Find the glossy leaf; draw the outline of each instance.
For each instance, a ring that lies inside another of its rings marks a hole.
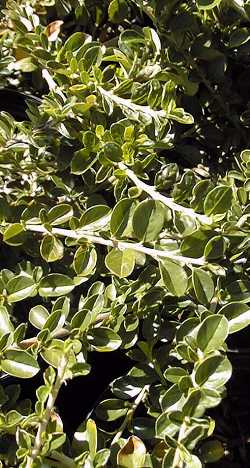
[[[71,206],[66,204],[61,204],[59,205],[54,207],[49,210],[48,215],[48,221],[52,226],[56,226],[67,223],[71,218],[73,215],[73,211]]]
[[[112,235],[118,238],[129,236],[132,234],[132,218],[133,214],[136,204],[134,200],[130,198],[124,198],[118,202],[113,210],[110,223],[110,228]]]
[[[165,219],[165,208],[160,202],[152,200],[147,200],[140,203],[135,210],[133,217],[133,229],[135,234],[138,239],[147,242],[157,240],[158,236],[162,229],[164,225]]]
[[[175,296],[180,297],[184,295],[187,289],[188,283],[188,278],[185,269],[178,263],[171,260],[166,260],[159,262],[162,279],[164,283],[170,292]]]
[[[85,249],[81,247],[79,247],[76,252],[74,257],[73,266],[76,273],[81,276],[87,276],[92,273],[96,265],[97,259],[97,254],[95,248]]]
[[[246,304],[239,302],[232,302],[223,306],[220,310],[220,314],[225,316],[228,321],[229,329],[229,334],[234,333],[250,325],[250,307]]]
[[[197,336],[197,344],[200,349],[205,353],[209,353],[218,349],[223,345],[228,335],[229,330],[229,326],[228,321],[225,316],[221,315],[213,315],[206,318],[202,323],[198,331]]]
[[[113,421],[127,414],[129,406],[128,403],[118,399],[108,399],[103,401],[98,405],[98,406],[95,411],[97,415],[97,417],[105,421]]]
[[[205,199],[204,204],[204,210],[206,215],[211,216],[211,215],[224,214],[231,208],[232,198],[232,191],[231,187],[225,186],[218,186],[208,193]]]
[[[13,246],[17,246],[21,245],[25,242],[26,238],[26,234],[24,228],[21,224],[17,223],[14,223],[5,229],[3,239],[5,243],[10,245]]]
[[[63,243],[58,239],[54,236],[46,235],[42,240],[40,248],[41,256],[48,262],[54,262],[59,260],[63,257],[64,251]]]
[[[108,352],[113,351],[119,348],[121,344],[121,340],[119,336],[113,330],[106,327],[98,327],[100,328],[95,328],[91,331],[89,332],[88,337],[89,342],[94,349],[98,351],[104,352]]]
[[[80,219],[79,226],[79,228],[82,228],[89,231],[104,228],[107,224],[110,218],[110,212],[111,212],[110,208],[106,205],[95,205],[95,206],[88,208],[83,214]]]
[[[53,273],[48,275],[43,278],[42,279],[39,284],[39,292],[40,296],[45,297],[56,297],[70,293],[74,288],[75,286],[72,280],[68,276],[61,274],[60,274]]]
[[[29,313],[29,320],[33,326],[41,330],[46,322],[49,316],[49,314],[47,310],[44,306],[40,305],[39,305],[32,307]]]
[[[194,268],[193,271],[192,277],[192,281],[195,293],[197,298],[199,302],[205,305],[210,303],[211,299],[213,298],[214,292],[214,285],[213,280],[210,275],[210,274],[203,270],[202,269]]]
[[[50,365],[56,368],[58,368],[61,362],[63,355],[65,354],[64,343],[63,341],[57,339],[53,339],[47,347],[43,350],[42,349],[41,355],[45,362],[46,362]],[[75,356],[73,351],[72,350],[69,354],[68,364],[67,369],[70,369],[76,362]]]
[[[11,322],[10,317],[10,316],[6,307],[2,306],[0,306],[0,335],[1,337],[6,334],[14,331],[14,328]]]
[[[108,254],[105,259],[105,263],[107,268],[114,274],[121,278],[124,278],[130,275],[133,271],[135,264],[135,255],[132,249],[128,249],[122,250],[116,249],[112,249]]]
[[[7,285],[8,293],[8,302],[11,303],[22,301],[24,299],[28,297],[33,296],[36,291],[37,288],[33,278],[30,277],[23,274],[20,274],[9,281]]]
[[[12,349],[14,350],[9,350],[5,352],[1,360],[1,367],[3,371],[12,376],[24,379],[34,377],[39,371],[39,365],[35,359],[32,355],[25,351],[18,350]]]
[[[221,355],[216,355],[214,356],[208,357],[198,365],[195,371],[195,381],[199,386],[203,386],[211,388],[217,388],[221,387],[230,379],[232,372],[232,367],[228,359]]]
[[[226,244],[224,239],[220,236],[216,236],[211,239],[210,239],[206,245],[204,252],[204,257],[205,255],[206,259],[210,261],[219,259],[224,257],[224,255],[226,248]]]

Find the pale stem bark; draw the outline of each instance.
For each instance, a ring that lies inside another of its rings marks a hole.
[[[182,460],[180,458],[180,449],[177,447],[176,449],[174,458],[173,463],[173,468],[182,468],[184,464]],[[186,429],[186,424],[187,423],[183,422],[180,428],[180,429],[178,437],[178,443],[181,443],[181,441],[184,437]]]
[[[40,454],[43,442],[43,435],[46,431],[47,426],[51,418],[51,416],[55,403],[57,397],[60,389],[64,381],[65,372],[67,368],[68,362],[68,357],[64,354],[59,365],[56,380],[50,393],[47,401],[47,405],[42,419],[39,424],[33,448],[31,454],[28,458],[26,468],[32,468],[34,462],[39,455]]]
[[[30,231],[39,233],[57,235],[72,238],[78,240],[84,238],[91,243],[104,245],[108,247],[118,248],[120,250],[129,249],[146,254],[156,259],[161,258],[167,258],[184,264],[205,265],[206,263],[204,257],[196,258],[186,257],[174,254],[168,251],[161,250],[145,247],[142,244],[129,242],[112,239],[106,239],[83,230],[76,231],[59,228],[52,228],[51,232],[47,231],[46,228],[41,225],[36,225],[28,224],[24,227]]]
[[[172,210],[175,211],[180,212],[193,218],[195,218],[201,222],[207,224],[211,224],[211,219],[205,215],[198,214],[190,208],[184,207],[174,202],[171,198],[163,196],[163,195],[156,191],[154,187],[147,184],[142,181],[137,177],[133,171],[128,168],[122,163],[118,163],[118,167],[125,172],[129,179],[134,182],[135,185],[143,191],[147,193],[152,199],[157,200],[161,202]]]
[[[34,345],[38,341],[37,336],[26,339],[25,339],[16,344],[21,348],[23,349],[27,349]],[[66,328],[61,328],[53,333],[53,338],[62,338],[70,335],[71,331]],[[105,313],[99,314],[93,323],[97,323],[102,322],[110,317],[111,314],[109,312]]]
[[[119,106],[122,106],[132,111],[136,111],[139,113],[147,114],[148,115],[152,118],[166,118],[167,116],[166,112],[163,110],[155,110],[148,106],[143,105],[143,106],[132,102],[130,99],[125,99],[118,96],[114,94],[113,93],[112,91],[108,91],[101,87],[98,87],[98,89],[102,95],[106,96],[109,100],[110,99]]]
[[[129,408],[127,413],[122,424],[120,428],[113,439],[111,443],[111,447],[113,445],[119,440],[127,426],[130,419],[137,408],[144,398],[149,389],[149,385],[145,385],[139,394],[134,401],[134,402],[131,408]]]

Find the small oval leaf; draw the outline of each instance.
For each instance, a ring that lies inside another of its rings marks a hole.
[[[1,361],[1,367],[3,371],[12,376],[24,379],[33,377],[40,371],[39,366],[37,362],[33,356],[26,351],[18,350],[9,350],[4,353],[4,357]]]

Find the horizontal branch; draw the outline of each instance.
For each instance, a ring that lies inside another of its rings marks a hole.
[[[163,258],[168,258],[185,264],[204,265],[206,262],[203,257],[197,258],[183,257],[183,256],[174,254],[168,251],[160,250],[146,247],[141,244],[137,243],[123,241],[112,239],[105,239],[100,236],[91,234],[87,231],[81,230],[74,231],[61,228],[52,228],[51,232],[48,232],[45,227],[41,225],[37,225],[27,224],[26,229],[33,232],[55,235],[72,238],[78,240],[84,238],[88,241],[92,243],[97,244],[104,245],[108,247],[118,248],[120,250],[131,249],[138,252],[143,253],[152,257],[156,259]]]
[[[18,343],[18,347],[22,348],[23,349],[27,349],[29,348],[38,342],[38,337],[36,336],[32,336],[34,337],[28,338],[23,340]],[[72,331],[66,328],[60,328],[53,333],[53,338],[63,338],[70,335],[71,332]],[[105,320],[109,318],[111,314],[108,312],[106,313],[100,313],[92,323],[96,324]]]
[[[133,102],[129,99],[125,99],[119,96],[115,95],[112,91],[108,91],[101,87],[97,87],[101,95],[104,96],[112,101],[119,106],[121,106],[133,112],[137,112],[140,114],[144,114],[148,116],[152,119],[167,118],[167,114],[166,111],[162,110],[155,110],[148,106],[144,105],[140,105]]]
[[[157,200],[161,202],[172,210],[182,213],[198,220],[202,223],[209,224],[211,223],[211,219],[205,215],[198,214],[190,208],[184,207],[174,202],[172,198],[166,197],[156,191],[154,187],[147,184],[140,180],[135,174],[135,173],[122,163],[118,163],[118,167],[125,172],[129,179],[134,182],[137,187],[148,194],[152,199]]]

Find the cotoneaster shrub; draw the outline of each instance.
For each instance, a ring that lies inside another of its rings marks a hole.
[[[224,448],[221,442],[209,438],[214,432],[215,422],[208,414],[209,409],[218,406],[226,394],[226,385],[232,373],[226,342],[228,336],[250,325],[249,262],[249,199],[250,151],[248,147],[249,123],[249,26],[250,2],[237,0],[162,1],[114,0],[110,2],[52,0],[7,2],[2,10],[0,76],[2,89],[13,87],[41,97],[40,103],[28,102],[27,120],[19,122],[6,110],[0,113],[1,249],[0,365],[2,372],[21,380],[32,378],[44,369],[44,384],[36,390],[37,401],[20,401],[17,387],[3,384],[0,388],[1,461],[3,467],[164,467],[198,468],[223,456]],[[87,375],[92,370],[88,361],[90,351],[111,352],[119,348],[131,358],[131,371],[110,383],[110,397],[101,401],[91,415],[76,431],[73,440],[69,440],[55,408],[60,387],[75,377]]]

